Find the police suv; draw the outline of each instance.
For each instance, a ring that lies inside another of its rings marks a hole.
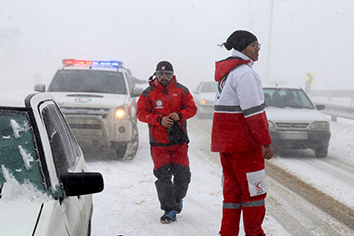
[[[129,160],[134,158],[138,148],[139,138],[136,114],[136,99],[142,92],[142,88],[135,87],[131,79],[130,74],[127,69],[125,69],[120,61],[89,61],[85,60],[63,59],[63,65],[57,71],[48,88],[47,92],[51,94],[56,100],[67,120],[81,147],[86,148],[114,148],[118,158]],[[46,89],[44,84],[36,84],[34,90],[44,92]]]

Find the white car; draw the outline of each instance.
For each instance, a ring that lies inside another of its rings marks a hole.
[[[275,149],[306,149],[308,148],[313,149],[317,157],[326,157],[328,153],[328,148],[331,135],[329,123],[319,111],[325,109],[325,105],[317,105],[315,106],[308,96],[300,87],[292,86],[268,85],[270,86],[263,86],[265,101],[266,114],[268,119],[270,135],[272,140],[272,144]]]
[[[85,236],[90,235],[91,219],[93,209],[92,200],[92,194],[103,190],[103,179],[100,173],[88,172],[82,152],[53,97],[45,93],[29,95],[15,91],[0,91],[0,133],[1,137],[0,148],[0,184],[1,188],[0,209],[1,235],[64,236]]]
[[[136,99],[142,92],[143,88],[135,87],[129,71],[122,66],[122,62],[116,61],[94,61],[63,59],[63,66],[58,69],[48,88],[47,92],[54,96],[62,110],[79,143],[82,148],[113,148],[116,152],[117,158],[130,160],[134,158],[138,148],[139,138],[136,114]],[[35,90],[45,92],[45,85],[40,84],[35,86]]]
[[[198,118],[210,118],[213,116],[214,112],[215,93],[216,91],[216,82],[214,81],[202,81],[198,86],[193,92],[193,96],[197,107],[198,109],[196,114]]]

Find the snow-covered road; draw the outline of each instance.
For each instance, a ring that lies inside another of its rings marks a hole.
[[[160,224],[159,219],[162,214],[157,197],[154,184],[155,178],[152,173],[153,165],[151,160],[148,139],[147,125],[139,122],[140,144],[136,158],[128,162],[118,161],[88,160],[89,170],[102,172],[105,180],[105,189],[102,193],[94,195],[94,212],[92,226],[92,235],[122,235],[126,236],[155,235],[187,236],[200,235],[207,236],[218,235],[220,225],[222,196],[221,181],[221,168],[218,155],[210,152],[210,134],[211,120],[200,120],[194,117],[188,124],[189,135],[191,141],[189,151],[192,179],[182,213],[178,215],[177,222],[167,225]],[[323,159],[318,158],[309,150],[288,152],[275,157],[269,162],[272,166],[279,167],[291,176],[295,176],[306,183],[352,209],[354,205],[354,173],[354,125],[353,121],[339,120],[331,123],[332,138],[330,143],[329,156]],[[354,231],[344,224],[297,194],[288,188],[278,179],[273,176],[268,178],[269,194],[266,201],[267,211],[264,227],[267,235],[277,236],[296,235],[353,235]],[[269,164],[269,171],[273,171],[273,168]]]

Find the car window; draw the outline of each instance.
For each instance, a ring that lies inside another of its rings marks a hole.
[[[296,89],[268,88],[264,88],[263,91],[264,91],[265,105],[267,106],[288,107],[300,108],[309,109],[314,109],[314,107],[307,95],[306,96],[305,92],[300,89]]]
[[[130,75],[128,73],[124,72],[125,77],[126,76],[129,89],[130,92],[132,93],[134,85],[133,84],[132,79]]]
[[[95,70],[58,70],[48,90],[50,92],[91,92],[102,93],[123,94],[127,94],[127,91],[122,72],[118,72]]]
[[[0,145],[0,183],[1,187],[7,181],[15,180],[20,184],[32,184],[37,190],[45,190],[45,185],[44,180],[40,170],[40,162],[38,156],[36,144],[29,117],[26,111],[8,110],[0,109],[0,136],[1,140]]]
[[[57,169],[58,175],[65,173],[71,170],[74,170],[79,158],[81,153],[79,146],[76,141],[68,127],[66,122],[64,118],[58,108],[54,104],[46,106],[42,111],[42,115],[48,135],[55,165]]]
[[[201,83],[197,86],[196,90],[199,91],[203,83]]]
[[[215,92],[216,86],[215,82],[206,82],[208,83],[204,83],[201,89],[201,92]]]

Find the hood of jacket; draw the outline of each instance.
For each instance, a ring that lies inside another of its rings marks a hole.
[[[215,64],[215,81],[218,82],[234,68],[239,65],[242,64],[247,64],[251,62],[251,60],[245,60],[239,57],[236,57],[232,56],[220,61],[217,61]]]

